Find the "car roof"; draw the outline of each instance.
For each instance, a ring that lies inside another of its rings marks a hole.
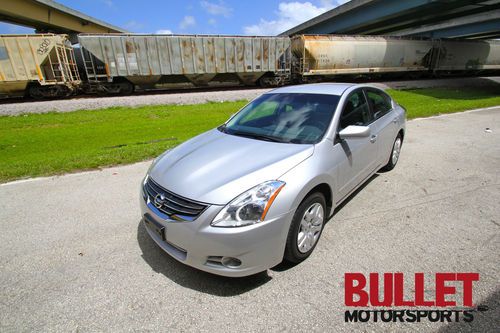
[[[322,94],[335,95],[339,96],[343,94],[343,92],[349,88],[358,85],[351,83],[317,83],[313,84],[306,84],[290,86],[282,87],[270,91],[267,93],[297,93],[318,94]]]

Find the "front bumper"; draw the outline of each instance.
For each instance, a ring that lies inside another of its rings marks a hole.
[[[247,276],[263,271],[276,265],[282,261],[288,232],[293,215],[293,211],[285,213],[268,221],[249,226],[232,228],[213,227],[209,224],[224,206],[210,205],[196,220],[189,222],[181,222],[169,219],[141,195],[140,199],[142,216],[154,221],[165,228],[165,240],[146,225],[145,228],[152,239],[167,253],[182,263],[204,271],[220,275],[234,277]],[[241,262],[241,266],[229,268],[223,265],[219,260],[223,257],[238,258]]]

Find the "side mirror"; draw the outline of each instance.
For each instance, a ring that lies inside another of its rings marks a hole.
[[[366,126],[364,126],[350,125],[339,132],[339,136],[341,139],[354,138],[359,138],[366,137],[370,136],[370,127]]]

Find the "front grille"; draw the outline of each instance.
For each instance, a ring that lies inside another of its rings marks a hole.
[[[198,217],[208,206],[208,205],[184,198],[169,191],[160,186],[149,177],[144,185],[144,190],[150,201],[158,210],[175,220],[186,221],[192,221]]]

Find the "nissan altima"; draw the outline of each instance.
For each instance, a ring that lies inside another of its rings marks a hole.
[[[405,133],[405,110],[383,91],[367,85],[329,83],[292,86],[275,89],[256,98],[220,126],[197,136],[164,153],[153,161],[141,186],[141,206],[143,222],[150,237],[166,252],[181,262],[204,271],[227,276],[246,276],[266,270],[285,260],[294,263],[302,262],[314,251],[326,222],[332,217],[334,209],[377,171],[393,169],[398,161]]]

